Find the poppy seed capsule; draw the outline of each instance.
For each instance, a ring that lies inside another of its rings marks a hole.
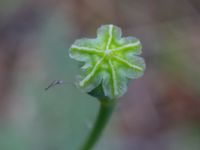
[[[82,71],[77,84],[80,88],[89,94],[95,97],[99,98],[106,97],[110,99],[115,99],[120,97],[127,91],[128,81],[131,79],[135,79],[143,75],[145,67],[145,63],[143,58],[139,57],[142,47],[140,42],[137,38],[131,37],[121,37],[121,30],[119,27],[109,24],[111,25],[103,25],[98,29],[97,33],[97,37],[93,39],[85,38],[80,39],[75,41],[73,45],[71,46],[69,51],[70,57],[80,62],[83,62],[84,64],[81,68]]]

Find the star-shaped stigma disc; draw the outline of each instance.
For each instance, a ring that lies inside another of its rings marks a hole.
[[[127,90],[127,84],[129,79],[134,79],[139,77],[143,74],[145,67],[144,61],[141,57],[137,56],[140,55],[142,46],[139,40],[133,37],[121,37],[121,30],[119,27],[112,25],[102,25],[97,32],[97,38],[93,39],[84,38],[82,39],[76,40],[70,49],[70,57],[85,64],[81,67],[82,71],[78,82],[78,86],[86,92],[90,92],[101,84],[105,96],[111,98],[109,99],[114,99],[119,97],[123,95]]]

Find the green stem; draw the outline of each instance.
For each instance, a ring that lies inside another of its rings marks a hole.
[[[100,101],[100,106],[99,113],[97,117],[93,127],[89,135],[82,148],[80,149],[83,150],[91,150],[92,148],[96,143],[101,135],[102,132],[109,120],[114,108],[115,104],[115,100],[106,99],[102,99],[98,101]]]

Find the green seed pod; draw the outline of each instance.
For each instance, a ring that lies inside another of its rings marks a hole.
[[[70,57],[80,62],[83,62],[84,64],[81,68],[82,71],[78,81],[77,85],[87,93],[100,99],[101,98],[106,97],[110,99],[116,99],[120,97],[127,91],[128,81],[130,79],[135,79],[143,75],[144,70],[145,66],[144,60],[140,57],[142,46],[139,40],[133,37],[121,37],[121,30],[119,27],[112,25],[102,25],[97,32],[97,38],[93,39],[85,38],[77,40],[74,43],[71,47],[69,53],[70,53]]]

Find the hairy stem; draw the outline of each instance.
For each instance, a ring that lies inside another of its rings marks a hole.
[[[83,150],[91,150],[98,140],[101,135],[101,134],[109,120],[114,108],[115,104],[115,100],[105,99],[101,99],[99,100],[100,102],[100,107],[99,112],[93,127],[91,131],[82,148],[80,149]]]

